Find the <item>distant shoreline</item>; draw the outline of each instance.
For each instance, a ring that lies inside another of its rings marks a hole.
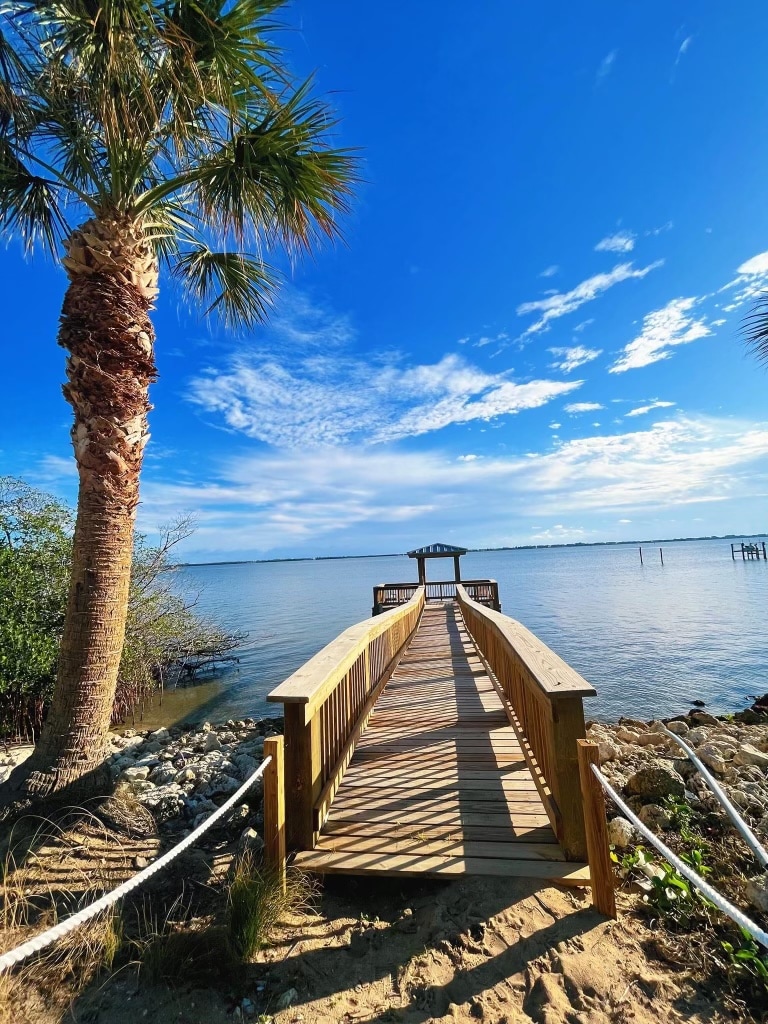
[[[604,541],[517,545],[482,548],[468,548],[467,552],[484,552],[553,549],[607,546],[635,546],[718,540],[733,542],[744,540],[745,534],[728,534],[693,537],[689,537]],[[296,562],[402,557],[407,557],[405,552],[357,555],[315,556],[288,557],[263,559],[248,559],[213,561],[194,563],[179,563],[179,567],[193,567]],[[758,533],[750,535],[752,539],[768,539],[768,533]]]

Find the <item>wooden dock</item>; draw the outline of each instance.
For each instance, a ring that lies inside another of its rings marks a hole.
[[[314,849],[298,852],[295,865],[316,872],[408,874],[482,874],[587,880],[584,864],[566,863],[500,693],[485,668],[455,604],[428,604],[423,613],[419,628],[377,702],[365,733],[361,737]]]
[[[614,914],[602,793],[588,766],[597,761],[597,746],[585,742],[583,699],[596,691],[523,625],[473,599],[457,581],[453,600],[427,602],[426,585],[418,585],[403,604],[349,628],[270,694],[268,699],[285,705],[285,839],[296,866],[316,873],[521,876],[571,884],[591,884],[597,907]]]

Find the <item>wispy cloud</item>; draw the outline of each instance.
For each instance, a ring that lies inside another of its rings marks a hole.
[[[721,293],[734,288],[738,290],[728,304],[723,307],[724,312],[731,312],[748,302],[754,300],[768,289],[768,251],[758,254],[740,265],[737,269],[737,276],[720,289]]]
[[[619,253],[631,252],[635,245],[636,235],[630,231],[621,231],[605,237],[598,242],[595,246],[595,251],[599,252],[603,251]]]
[[[587,412],[599,410],[605,408],[602,404],[595,402],[582,402],[578,403],[572,403],[568,404],[564,407],[565,411],[572,415],[582,414]]]
[[[599,357],[603,351],[599,349],[591,349],[581,345],[569,347],[554,347],[547,350],[559,359],[550,364],[550,368],[569,373],[581,366]]]
[[[678,66],[682,58],[688,51],[693,40],[693,36],[686,36],[681,43],[678,49],[675,61],[675,67]]]
[[[334,446],[353,441],[375,443],[422,435],[456,424],[490,420],[540,406],[581,386],[584,381],[564,382],[543,379],[517,383],[506,373],[488,374],[456,355],[446,355],[436,363],[404,366],[394,362],[377,364],[341,356],[312,355],[283,364],[265,353],[235,356],[224,371],[211,368],[189,383],[189,400],[210,414],[219,415],[228,428],[278,447]]]
[[[544,269],[539,275],[539,277],[546,278],[553,277],[559,272],[560,268],[557,264],[553,264]]]
[[[338,537],[337,545],[346,550],[403,550],[417,532],[436,529],[459,542],[485,546],[527,536],[547,516],[558,526],[573,522],[580,528],[592,529],[610,509],[631,519],[634,511],[740,499],[753,492],[756,461],[768,459],[768,425],[705,417],[677,417],[641,430],[578,439],[524,454],[460,460],[448,452],[350,448],[267,450],[207,467],[202,480],[179,484],[147,478],[142,491],[141,526],[169,520],[180,509],[195,510],[201,527],[192,543],[205,552],[270,551],[282,547],[318,552]],[[375,523],[375,544],[369,540]]]
[[[671,357],[673,347],[692,342],[712,334],[711,329],[706,323],[706,317],[696,318],[689,314],[698,301],[695,297],[674,299],[664,307],[645,316],[641,334],[625,346],[622,355],[608,370],[612,373],[618,373],[646,366]]]
[[[596,81],[599,83],[605,79],[612,71],[618,55],[618,50],[614,49],[607,54],[601,61],[596,72]]]
[[[552,321],[572,312],[598,297],[617,284],[630,279],[642,279],[650,272],[664,264],[662,259],[642,268],[635,268],[632,263],[624,263],[616,266],[609,272],[597,274],[587,279],[568,292],[554,294],[542,299],[523,303],[517,307],[518,316],[538,311],[542,316],[524,331],[522,338],[544,331]]]
[[[633,417],[643,415],[656,409],[663,408],[669,408],[673,407],[677,404],[671,401],[653,400],[649,404],[635,408],[625,414],[628,417]]]
[[[575,333],[581,333],[589,326],[595,322],[593,318],[589,318],[576,325],[573,329]]]

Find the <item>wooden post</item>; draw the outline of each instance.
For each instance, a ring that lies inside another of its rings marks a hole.
[[[613,870],[610,857],[604,796],[601,786],[591,770],[591,764],[599,765],[599,754],[597,743],[579,739],[577,744],[579,767],[586,831],[586,838],[593,904],[598,911],[611,918],[616,918]]]
[[[661,563],[662,567],[664,565],[663,558],[663,552],[661,547],[659,548],[660,554]]]
[[[287,808],[286,833],[287,845],[290,850],[309,850],[314,848],[317,839],[314,827],[314,805],[321,791],[321,779],[320,722],[319,715],[313,715],[309,723],[305,724],[305,705],[301,703],[287,703],[285,707],[285,792]]]
[[[766,544],[764,540],[762,543],[763,557],[763,561],[768,561],[768,557],[766,555]]]
[[[586,861],[587,853],[581,788],[579,780],[577,741],[585,737],[585,725],[582,699],[579,697],[552,699],[552,740],[551,751],[553,764],[554,778],[548,781],[560,813],[560,825],[558,839],[562,846],[567,860]]]
[[[264,742],[264,755],[272,759],[265,770],[263,791],[264,795],[263,811],[264,819],[265,860],[268,867],[275,872],[280,880],[282,891],[286,893],[286,839],[285,816],[284,763],[284,736],[267,737]]]
[[[736,561],[735,560],[734,546],[731,542],[731,546],[732,560]]]
[[[459,583],[461,582],[460,565],[460,556],[454,554],[454,564],[455,582]]]
[[[641,566],[644,564],[643,561],[642,547],[640,545],[639,550],[640,556]]]
[[[417,558],[418,572],[418,582],[420,586],[425,585],[426,581],[426,575],[425,560],[422,556]]]

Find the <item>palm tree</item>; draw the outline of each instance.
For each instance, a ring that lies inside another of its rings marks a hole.
[[[308,250],[320,236],[334,237],[355,180],[354,156],[330,145],[334,121],[326,105],[312,96],[310,83],[293,85],[284,69],[281,50],[267,39],[276,26],[269,20],[284,0],[29,0],[0,3],[0,224],[31,248],[41,246],[60,258],[68,277],[58,340],[67,353],[65,395],[75,414],[71,437],[80,478],[71,585],[54,699],[40,740],[31,759],[9,780],[3,799],[28,800],[46,796],[87,778],[102,758],[124,637],[133,536],[143,452],[148,439],[149,384],[156,378],[152,310],[161,267],[180,280],[188,296],[237,326],[264,319],[276,277],[268,262],[274,252]]]
[[[764,293],[756,299],[751,312],[743,321],[744,336],[748,346],[753,350],[759,361],[768,364],[768,293]]]

